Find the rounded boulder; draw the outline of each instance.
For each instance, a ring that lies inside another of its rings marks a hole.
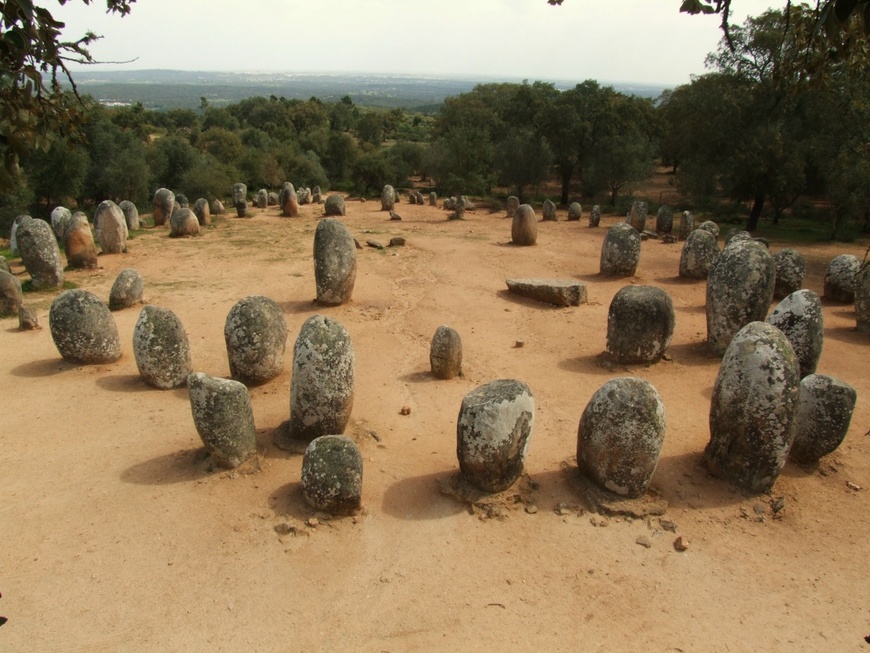
[[[710,270],[718,258],[720,253],[716,237],[708,231],[699,228],[690,233],[684,243],[679,264],[679,276],[683,278],[700,279],[707,279]]]
[[[144,286],[142,278],[134,268],[126,268],[120,272],[116,278],[110,291],[109,302],[109,308],[113,311],[128,308],[142,302],[143,298]]]
[[[317,302],[324,305],[339,305],[350,300],[352,295],[356,277],[357,261],[356,246],[353,238],[344,224],[333,218],[324,218],[317,224],[314,240],[314,266]]]
[[[76,214],[67,224],[63,241],[65,253],[69,267],[77,269],[94,268],[98,265],[98,254],[91,227],[84,215]]]
[[[460,336],[455,330],[442,324],[436,330],[431,342],[430,351],[430,367],[433,375],[438,379],[447,380],[454,378],[460,374],[462,362],[462,345]]]
[[[0,317],[6,317],[17,316],[23,300],[22,288],[18,278],[6,270],[0,270]]]
[[[234,468],[256,454],[256,433],[251,402],[247,389],[243,384],[236,381],[213,377],[200,372],[189,374],[187,381],[192,414],[196,429],[203,443],[214,461],[222,467]]]
[[[154,226],[163,226],[168,222],[175,209],[175,195],[171,190],[164,188],[159,188],[155,193],[152,202]]]
[[[314,439],[306,448],[303,459],[301,478],[301,485],[304,498],[311,507],[317,510],[332,514],[351,514],[360,508],[361,504],[363,469],[363,458],[357,446],[350,438],[343,435],[325,435]]]
[[[636,272],[639,261],[641,249],[641,239],[639,231],[627,223],[618,223],[608,229],[602,244],[600,260],[600,274],[608,276],[617,276],[622,277],[633,276]]]
[[[673,336],[675,325],[675,314],[672,300],[666,291],[656,287],[639,285],[628,285],[618,291],[611,302],[608,314],[607,339],[606,351],[622,363],[651,363],[659,361],[665,353]]]
[[[531,246],[536,244],[538,230],[537,219],[535,215],[534,209],[528,204],[519,205],[513,215],[511,230],[511,236],[513,244],[520,246]]]
[[[857,392],[852,386],[836,378],[824,375],[812,374],[807,376],[801,381],[797,409],[794,421],[794,440],[789,455],[790,459],[801,464],[811,464],[836,450],[847,435],[857,398]]]
[[[824,279],[824,297],[833,301],[846,304],[853,303],[855,299],[856,278],[861,264],[859,259],[853,255],[842,254],[835,257],[827,267]]]
[[[814,373],[822,352],[824,340],[824,323],[821,302],[817,294],[813,290],[803,289],[795,292],[783,299],[774,309],[766,321],[782,331],[791,344],[798,361],[801,378]]]
[[[324,205],[324,214],[327,216],[334,216],[338,217],[346,215],[346,206],[343,197],[337,194],[330,194],[327,198]]]
[[[200,232],[199,222],[194,212],[188,208],[178,208],[172,215],[170,221],[170,237],[177,238],[198,236]]]
[[[806,265],[803,256],[796,250],[787,248],[776,252],[773,256],[776,272],[776,276],[774,292],[774,298],[782,299],[802,288],[806,272]]]
[[[246,383],[259,384],[274,378],[282,372],[286,345],[287,329],[284,317],[279,306],[270,298],[263,296],[249,296],[236,303],[229,312],[225,324],[224,333],[231,374],[236,379]]]
[[[122,357],[117,327],[107,305],[90,292],[78,289],[64,291],[53,301],[49,313],[49,324],[52,338],[62,358],[73,363],[88,364],[112,363]]]
[[[160,389],[170,389],[185,385],[191,372],[191,357],[188,339],[180,320],[171,310],[147,304],[142,310],[133,331],[133,347],[136,363],[141,377],[149,384]]]

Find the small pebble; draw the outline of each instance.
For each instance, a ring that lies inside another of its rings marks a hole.
[[[308,527],[315,528],[319,525],[320,521],[315,517],[313,517],[308,519],[306,523]]]
[[[678,536],[675,540],[673,544],[675,550],[679,552],[685,552],[688,548],[688,540],[682,536]]]
[[[400,410],[400,415],[405,416],[406,416],[410,415],[411,411],[411,407],[408,405],[404,405]]]
[[[863,488],[862,487],[848,480],[846,484],[849,489],[850,489],[854,491],[859,491]]]
[[[538,511],[538,507],[533,504],[527,504],[525,507],[525,512],[528,514],[536,514]]]
[[[515,344],[515,348],[520,348],[524,347],[525,342],[522,340],[516,340]]]
[[[675,523],[669,520],[663,519],[659,519],[659,524],[663,530],[668,531],[675,533],[677,528]]]
[[[640,545],[648,549],[651,548],[652,544],[648,537],[644,535],[640,535],[636,540],[636,544]]]

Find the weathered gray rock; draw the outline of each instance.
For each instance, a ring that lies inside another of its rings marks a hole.
[[[324,218],[319,222],[315,232],[314,245],[314,261],[317,302],[326,305],[339,305],[351,299],[356,276],[356,250],[353,238],[345,226],[339,221],[333,218]]]
[[[727,247],[733,240],[751,240],[752,238],[751,234],[747,231],[738,227],[731,227],[726,233],[724,240],[724,246]]]
[[[711,438],[705,450],[705,459],[711,472],[742,490],[754,493],[766,492],[773,486],[785,462],[794,437],[792,428],[799,392],[799,368],[797,359],[785,335],[778,329],[764,322],[750,322],[734,336],[725,352],[713,391],[710,414]]]
[[[437,193],[433,192],[429,192],[429,205],[434,207],[437,206]]]
[[[279,200],[282,212],[282,216],[287,217],[297,217],[299,214],[299,199],[293,184],[289,182],[285,182],[280,193]]]
[[[660,234],[671,234],[673,230],[673,209],[668,205],[663,205],[658,208],[656,223],[656,232]]]
[[[542,209],[543,219],[545,221],[557,221],[556,207],[554,203],[548,199],[544,201]]]
[[[235,204],[235,208],[237,213],[237,217],[242,218],[248,218],[248,206],[246,201],[240,201]]]
[[[589,227],[598,227],[600,223],[601,214],[599,205],[593,205],[593,206],[590,212],[589,223]]]
[[[856,276],[855,303],[857,330],[864,333],[870,333],[870,264],[864,264]]]
[[[211,223],[211,211],[207,198],[198,198],[194,204],[193,210],[198,222],[202,226],[209,226]]]
[[[353,347],[348,333],[338,321],[321,315],[312,315],[303,325],[294,346],[293,365],[290,392],[290,410],[289,437],[298,440],[310,440],[323,435],[342,434],[350,417],[353,405],[355,378],[355,359]]]
[[[107,305],[90,292],[78,289],[64,291],[53,301],[49,313],[49,325],[53,340],[63,359],[74,363],[89,364],[112,363],[122,357],[117,327]]]
[[[256,454],[256,433],[251,402],[246,387],[239,382],[209,376],[200,372],[190,374],[187,380],[193,420],[200,437],[212,458],[218,465],[229,468],[235,468]]]
[[[389,184],[384,186],[381,195],[381,206],[383,211],[392,211],[394,208],[396,197],[396,193],[393,187]]]
[[[62,287],[64,279],[63,267],[57,242],[51,228],[47,222],[39,219],[28,219],[19,223],[17,231],[17,246],[23,263],[32,280],[32,287],[37,290],[56,288]]]
[[[182,208],[189,208],[189,202],[187,196],[181,193],[176,194],[175,206],[175,210]]]
[[[648,212],[648,207],[646,202],[642,201],[633,201],[628,217],[627,222],[639,232],[643,232],[645,230]]]
[[[645,380],[633,377],[620,377],[608,381],[593,396],[585,408],[579,424],[576,455],[580,471],[601,488],[625,497],[637,498],[645,495],[657,466],[666,428],[666,419],[663,403],[655,388]]]
[[[20,253],[17,242],[17,231],[20,225],[24,222],[33,219],[30,215],[22,214],[15,217],[12,224],[10,232],[10,251],[13,256],[19,256]]]
[[[824,323],[821,302],[817,294],[813,290],[804,289],[796,291],[785,298],[778,304],[766,321],[781,330],[789,341],[798,360],[801,378],[814,373],[822,352],[824,337]]]
[[[513,218],[516,212],[520,205],[519,199],[515,196],[508,196],[506,203],[506,207],[507,217]]]
[[[462,363],[462,345],[460,336],[455,330],[442,324],[436,330],[431,342],[430,351],[430,365],[432,373],[437,379],[448,380],[460,375]]]
[[[170,222],[170,237],[176,238],[198,236],[200,233],[199,221],[193,211],[188,208],[179,208],[172,214]]]
[[[311,193],[310,189],[306,188],[300,188],[297,193],[299,205],[306,205],[311,203]]]
[[[322,203],[323,199],[322,196],[322,192],[321,187],[316,185],[312,190],[312,202],[318,204]]]
[[[855,294],[856,279],[861,263],[855,255],[842,254],[835,257],[827,267],[824,279],[824,297],[833,301],[849,304],[855,301]]]
[[[69,267],[76,269],[96,268],[98,264],[97,250],[92,231],[90,225],[84,215],[77,214],[71,218],[66,226],[64,240],[64,249]]]
[[[4,270],[0,270],[0,317],[9,317],[18,315],[20,306],[22,305],[23,297],[21,285],[17,277]]]
[[[640,256],[641,246],[641,238],[639,232],[628,223],[618,223],[608,229],[602,244],[600,260],[600,274],[611,276],[633,276],[636,271]]]
[[[249,296],[241,300],[234,305],[227,316],[224,333],[230,368],[232,377],[245,383],[259,384],[278,376],[282,372],[286,345],[287,327],[280,307],[270,298],[263,296]]]
[[[581,204],[577,202],[574,202],[569,205],[568,212],[568,221],[579,221],[582,216],[582,208]]]
[[[750,239],[733,241],[725,248],[711,269],[708,277],[706,297],[707,341],[713,352],[719,355],[723,355],[735,334],[748,323],[755,321],[765,321],[772,299],[775,280],[775,266],[771,255],[763,246]]]
[[[153,210],[153,220],[155,226],[163,226],[168,222],[175,209],[175,194],[167,188],[159,188],[155,193],[152,204]]]
[[[513,293],[539,301],[562,306],[576,306],[587,303],[587,289],[584,283],[577,281],[561,279],[507,279],[506,284],[509,290]]]
[[[22,304],[19,308],[18,312],[19,322],[19,330],[35,330],[41,328],[39,322],[38,316],[36,312],[30,308]]]
[[[324,214],[327,216],[346,216],[346,206],[343,197],[337,194],[332,194],[327,197],[324,206]]]
[[[112,286],[109,299],[109,308],[113,311],[131,307],[142,302],[143,298],[144,286],[143,281],[137,271],[132,268],[126,268],[120,272]]]
[[[237,183],[232,186],[231,192],[234,206],[237,205],[241,202],[247,203],[247,186],[243,183]]]
[[[145,305],[142,310],[133,331],[133,347],[136,363],[141,377],[149,384],[160,389],[170,389],[185,385],[191,372],[191,356],[188,338],[179,319],[171,310],[152,305]]]
[[[714,238],[718,240],[719,235],[720,231],[718,226],[715,222],[711,221],[703,221],[697,228],[707,231],[714,236]]]
[[[99,242],[102,253],[107,254],[115,254],[127,252],[127,245],[128,229],[126,219],[119,206],[110,200],[105,200],[97,207],[94,217],[94,227],[96,234],[96,238]]]
[[[615,295],[609,306],[606,351],[623,363],[653,363],[661,359],[670,344],[675,329],[675,313],[671,297],[661,288],[641,285],[629,285],[620,289]]]
[[[419,205],[423,205],[425,204],[425,200],[423,195],[420,191],[416,191],[416,196],[417,204]]]
[[[528,386],[519,380],[504,379],[490,382],[472,391],[462,400],[457,423],[457,453],[462,476],[473,486],[490,493],[500,492],[509,488],[522,474],[526,454],[533,431],[535,412],[534,398]]]
[[[416,204],[417,202],[417,197],[415,192],[409,189],[408,194],[408,198],[409,204]]]
[[[516,210],[513,216],[511,234],[513,244],[521,246],[530,246],[536,244],[537,234],[538,230],[537,221],[533,208],[528,204],[521,204]]]
[[[138,209],[134,203],[128,200],[123,200],[118,205],[124,216],[128,231],[136,231],[140,229],[140,221]]]
[[[350,438],[343,435],[324,435],[315,439],[308,445],[303,458],[301,481],[303,495],[310,506],[316,510],[332,514],[352,514],[360,508],[361,502],[363,471],[363,458],[357,446]]]
[[[268,204],[268,189],[260,189],[257,194],[256,203],[257,208],[263,209],[267,208]]]
[[[774,292],[774,298],[782,299],[802,288],[806,272],[806,265],[803,256],[796,250],[787,248],[779,251],[773,255],[776,271],[776,276]]]
[[[279,204],[279,196],[277,193],[270,191],[267,196],[267,202],[268,206],[275,206]]]
[[[55,235],[62,244],[66,226],[72,218],[70,210],[63,206],[59,206],[51,211],[51,225]]]
[[[679,266],[679,276],[684,278],[707,279],[710,270],[720,255],[717,239],[710,232],[699,228],[690,233],[683,246]]]
[[[683,211],[680,221],[679,230],[679,239],[683,240],[687,239],[690,233],[695,230],[695,219],[693,215],[690,211]]]
[[[211,213],[214,215],[223,215],[225,212],[225,208],[223,204],[220,200],[216,199],[211,203]]]
[[[831,453],[840,446],[848,432],[857,398],[857,392],[850,384],[833,377],[811,373],[800,382],[799,398],[794,421],[794,439],[789,455],[790,459],[801,464],[811,464],[816,462],[822,457]]]

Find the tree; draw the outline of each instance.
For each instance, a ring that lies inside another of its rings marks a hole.
[[[524,202],[524,189],[529,186],[537,185],[548,177],[553,158],[552,154],[546,142],[542,137],[530,130],[517,130],[500,143],[497,149],[497,156],[500,181],[516,188],[519,201]]]
[[[44,199],[49,208],[56,203],[62,203],[81,196],[90,162],[87,151],[82,147],[77,147],[66,139],[53,142],[47,151],[36,150],[29,155],[26,162],[30,184],[36,197]]]

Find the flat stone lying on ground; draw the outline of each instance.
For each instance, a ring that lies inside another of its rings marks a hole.
[[[198,371],[189,375],[187,382],[194,424],[201,439],[217,465],[233,469],[256,454],[256,433],[251,402],[246,386],[239,382],[210,376]]]
[[[75,363],[87,364],[110,363],[122,357],[117,327],[107,305],[90,292],[80,289],[66,290],[54,300],[49,311],[49,326],[53,340],[63,359]]]
[[[109,299],[109,308],[113,311],[128,308],[142,302],[144,289],[144,285],[140,276],[136,270],[132,268],[126,268],[119,273],[111,289]]]
[[[363,459],[358,447],[351,439],[343,435],[330,434],[315,438],[306,448],[303,459],[301,478],[302,493],[308,504],[314,509],[332,514],[351,514],[357,511],[361,505],[363,470]]]
[[[561,306],[576,306],[587,303],[587,289],[584,283],[577,281],[561,279],[538,279],[528,278],[526,279],[507,279],[506,284],[510,292],[535,300]]]

